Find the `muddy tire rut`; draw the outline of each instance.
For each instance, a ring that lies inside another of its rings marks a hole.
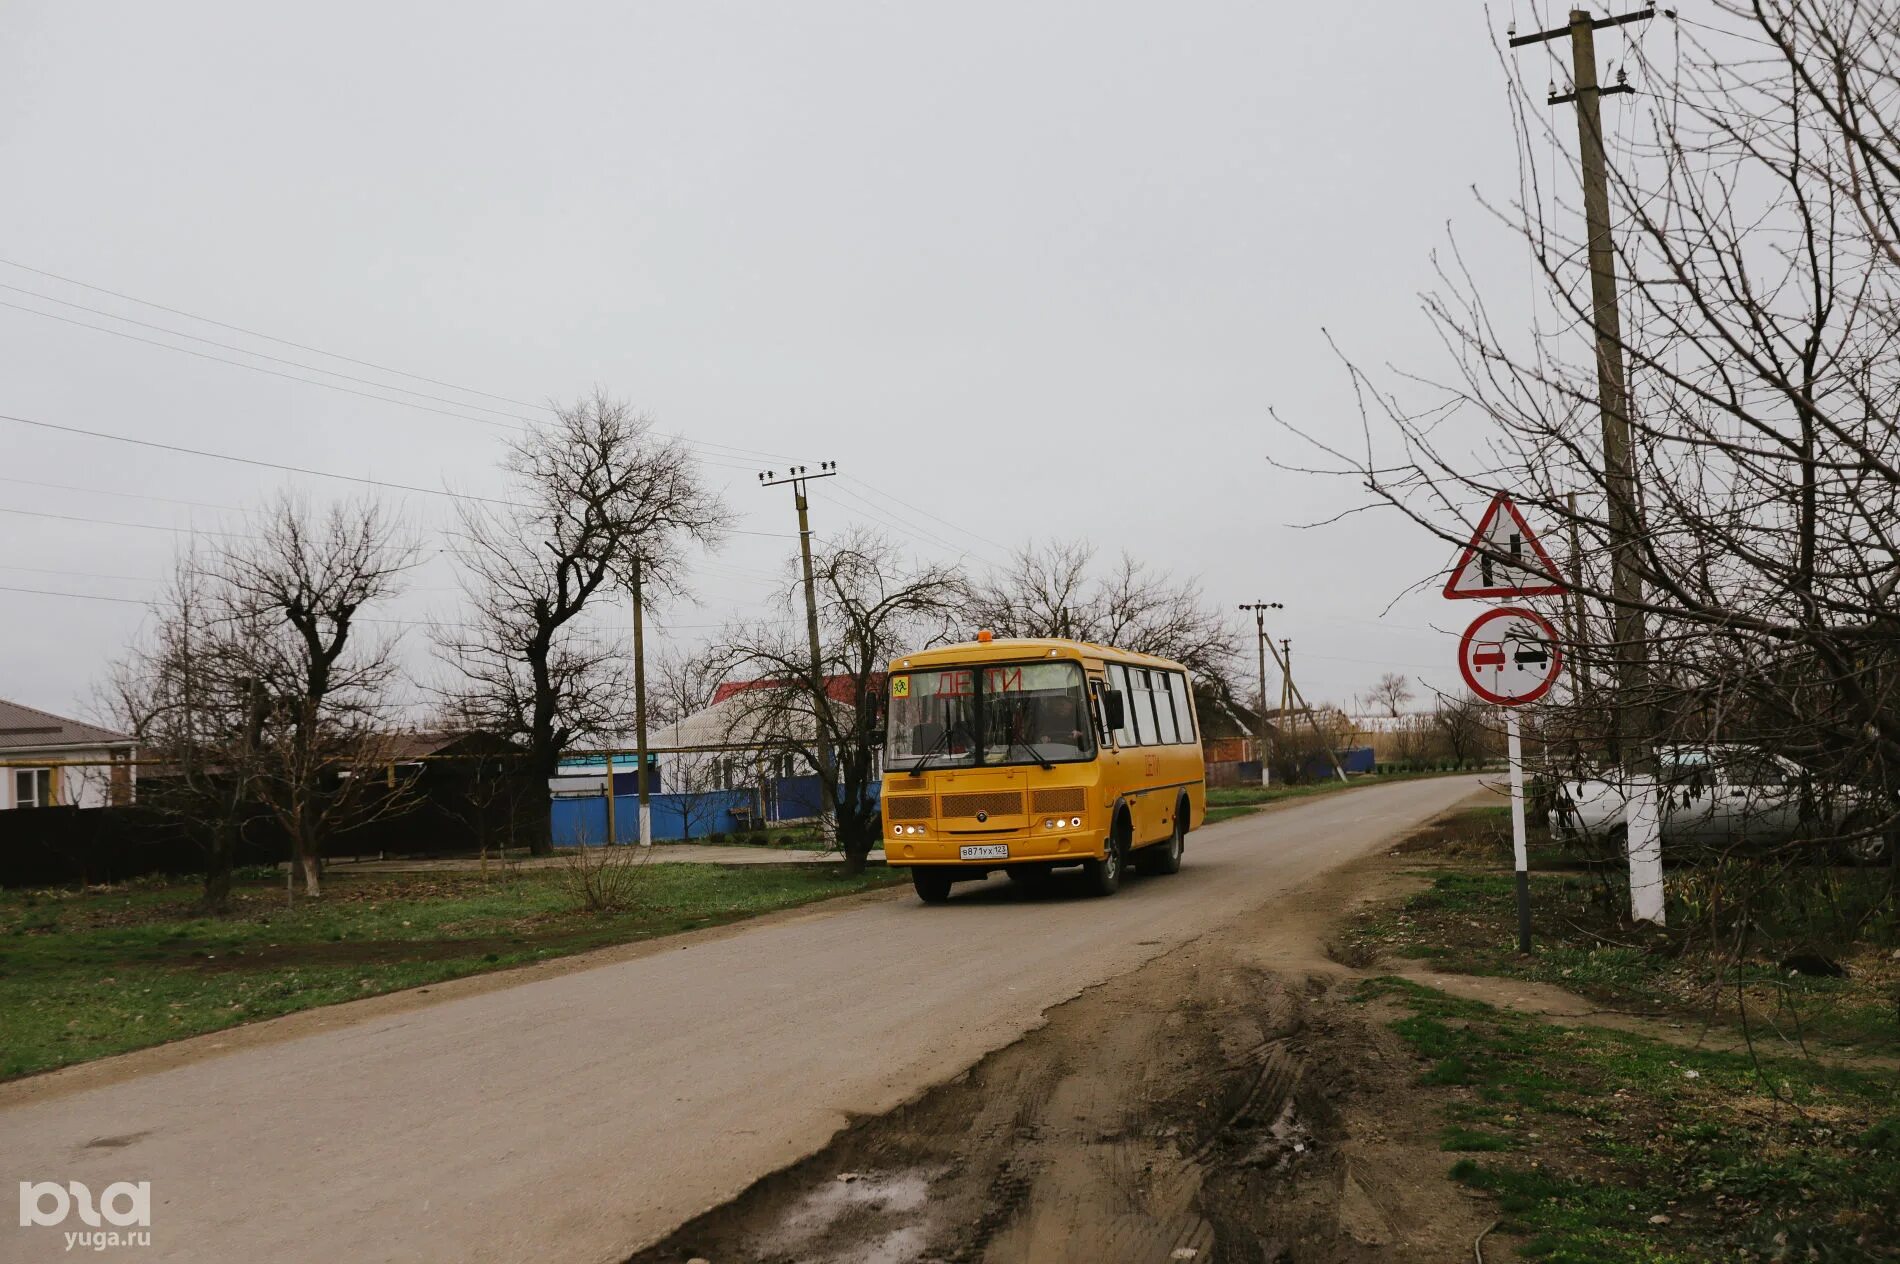
[[[770,1176],[633,1258],[632,1264],[924,1264],[1044,1264],[1048,1262],[1465,1260],[1490,1215],[1449,1182],[1432,1109],[1409,1092],[1418,1065],[1386,1027],[1393,1014],[1351,1000],[1352,972],[1324,959],[1317,920],[1262,911],[1051,1009],[1044,1026],[902,1108],[848,1126],[822,1152]],[[1341,906],[1316,897],[1307,908]]]

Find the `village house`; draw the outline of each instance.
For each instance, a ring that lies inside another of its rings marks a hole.
[[[54,806],[92,808],[130,803],[134,794],[136,741],[131,737],[91,724],[62,717],[17,703],[0,700],[0,760],[5,766],[4,784],[0,784],[0,810]]]

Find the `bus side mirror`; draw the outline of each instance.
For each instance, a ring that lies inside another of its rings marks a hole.
[[[1101,693],[1105,726],[1111,732],[1118,731],[1125,727],[1126,717],[1123,694],[1116,690],[1106,690]]]

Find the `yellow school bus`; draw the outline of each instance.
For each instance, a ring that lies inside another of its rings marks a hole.
[[[935,648],[896,659],[889,668],[882,805],[887,863],[910,867],[916,892],[925,903],[942,903],[956,881],[981,878],[998,869],[1027,884],[1042,884],[1056,868],[1081,865],[1086,887],[1096,895],[1114,894],[1130,864],[1142,873],[1171,874],[1180,870],[1187,833],[1205,819],[1205,772],[1189,678],[1181,663],[1083,642],[1057,639],[996,639],[982,632],[977,641]]]

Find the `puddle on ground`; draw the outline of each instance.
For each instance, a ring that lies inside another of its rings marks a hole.
[[[776,1244],[782,1248],[799,1249],[799,1257],[815,1264],[907,1264],[920,1259],[928,1241],[922,1216],[929,1201],[930,1183],[939,1173],[918,1168],[898,1171],[847,1173],[806,1193],[785,1215]],[[849,1221],[854,1231],[837,1235],[852,1244],[839,1250],[824,1240]],[[896,1222],[880,1233],[881,1222]]]

